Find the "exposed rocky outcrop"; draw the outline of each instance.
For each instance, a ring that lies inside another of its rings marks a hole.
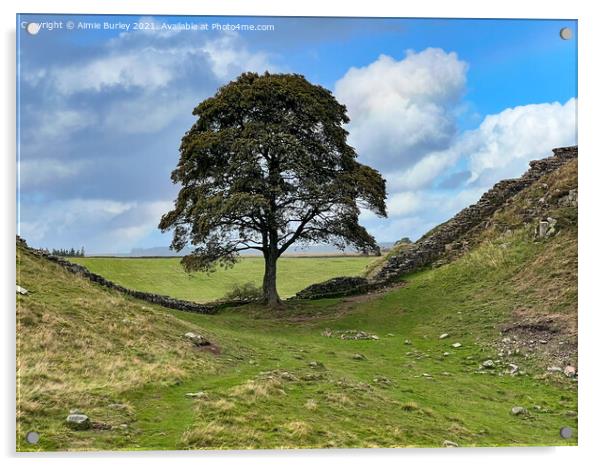
[[[532,185],[543,176],[556,170],[578,156],[578,146],[553,149],[554,155],[543,159],[530,162],[530,169],[519,178],[500,181],[481,197],[477,203],[464,209],[448,221],[440,225],[425,235],[416,242],[391,254],[377,272],[368,279],[349,277],[339,277],[326,282],[313,285],[299,292],[296,296],[300,298],[316,298],[354,294],[381,287],[396,281],[402,276],[433,264],[454,249],[465,247],[467,235],[485,229],[494,213],[509,202],[516,195]],[[537,236],[549,234],[554,227],[554,219],[545,218],[538,227]],[[574,189],[558,201],[559,205],[577,206],[577,193]],[[534,210],[531,219],[535,218],[537,212]]]

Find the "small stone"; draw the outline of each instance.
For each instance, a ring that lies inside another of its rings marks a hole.
[[[205,346],[210,345],[210,343],[207,339],[200,335],[192,332],[188,332],[183,336],[192,342],[195,346]]]
[[[449,352],[445,352],[444,351],[443,356],[448,356],[451,354]]]
[[[388,333],[387,336],[389,337],[393,337],[396,336],[392,333]]]
[[[494,368],[495,366],[495,364],[493,360],[487,360],[483,362],[482,365],[485,368]]]
[[[509,363],[508,366],[508,373],[512,375],[513,375],[519,370],[519,366],[515,364]]]
[[[322,368],[324,368],[325,367],[323,363],[321,362],[315,361],[311,361],[309,364],[309,366],[315,369]]]
[[[207,396],[207,394],[205,392],[201,391],[197,392],[193,392],[187,393],[184,395],[189,398],[206,398]]]
[[[90,428],[91,424],[89,418],[84,414],[69,414],[66,419],[66,423],[67,423],[69,427],[75,430],[86,430]]]
[[[518,406],[514,406],[516,407],[512,407],[511,412],[514,415],[523,415],[527,414],[527,410],[525,408]]]
[[[107,406],[111,409],[119,410],[123,410],[127,408],[127,405],[123,404],[116,403],[112,403]]]
[[[109,424],[104,422],[95,421],[97,422],[92,422],[91,425],[92,429],[97,430],[111,430],[112,428],[113,427]]]
[[[575,377],[577,372],[576,368],[573,366],[572,366],[569,365],[564,368],[564,371],[563,371],[566,377]]]
[[[512,340],[510,338],[506,337],[502,339],[502,343],[507,344],[511,343]]]
[[[440,335],[439,338],[440,339],[444,339],[449,337],[449,334],[448,333],[444,333]]]
[[[454,343],[451,346],[455,348],[458,348],[462,346],[462,344],[458,342]]]
[[[353,355],[353,359],[356,360],[365,360],[367,359],[366,356],[360,353],[356,353]]]
[[[442,446],[448,448],[456,448],[460,446],[456,443],[449,440],[444,440]]]
[[[547,371],[552,372],[562,372],[562,368],[561,368],[557,366],[552,366],[547,368]]]
[[[410,340],[406,339],[404,342],[405,345],[410,345],[412,344]]]
[[[16,285],[16,292],[17,294],[26,295],[28,294],[28,290],[18,285]]]

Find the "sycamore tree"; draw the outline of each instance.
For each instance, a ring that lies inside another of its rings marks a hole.
[[[330,91],[307,81],[303,76],[295,74],[244,73],[197,106],[193,113],[198,119],[181,140],[179,163],[171,176],[173,182],[181,186],[173,209],[162,217],[159,227],[163,232],[173,230],[172,249],[179,251],[190,244],[193,252],[182,259],[184,269],[210,271],[217,265],[233,265],[242,250],[257,250],[264,256],[263,298],[267,305],[280,304],[276,284],[278,258],[293,244],[329,243],[339,248],[351,247],[364,253],[379,252],[375,240],[359,222],[360,208],[386,218],[385,181],[377,170],[357,162],[355,149],[347,144],[347,132],[342,125],[349,122],[345,106],[338,103]]]

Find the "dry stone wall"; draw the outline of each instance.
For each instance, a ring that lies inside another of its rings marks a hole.
[[[380,270],[370,280],[364,279],[354,290],[350,286],[352,277],[341,277],[308,287],[297,294],[297,298],[321,298],[327,295],[336,296],[339,285],[344,285],[338,290],[345,295],[365,292],[366,289],[374,289],[385,286],[397,280],[404,275],[418,270],[432,264],[439,259],[456,243],[460,241],[469,232],[473,232],[484,228],[494,212],[504,205],[509,199],[530,186],[543,176],[557,169],[578,156],[577,146],[553,149],[553,156],[530,162],[530,168],[520,178],[500,181],[481,197],[477,203],[464,209],[451,219],[428,233],[413,244],[403,249],[397,254],[389,257]]]
[[[35,255],[51,262],[55,263],[67,271],[110,289],[114,290],[141,300],[173,309],[189,312],[205,314],[214,314],[221,308],[228,305],[240,305],[240,302],[234,303],[216,303],[202,304],[174,298],[167,296],[134,290],[119,285],[101,276],[90,271],[85,267],[81,265],[73,263],[61,257],[50,254],[46,251],[30,248],[27,244],[25,240],[17,236],[17,243]]]

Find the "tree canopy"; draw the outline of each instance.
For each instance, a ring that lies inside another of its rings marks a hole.
[[[181,260],[186,270],[211,270],[216,264],[231,265],[243,250],[259,250],[265,258],[264,297],[270,305],[279,301],[276,289],[276,260],[293,244],[331,243],[340,248],[351,247],[366,253],[379,251],[375,240],[359,222],[360,209],[371,210],[379,216],[386,216],[385,181],[377,170],[357,162],[357,153],[347,142],[348,133],[343,125],[349,122],[345,109],[327,89],[310,83],[299,74],[244,73],[197,106],[192,113],[198,118],[182,139],[178,164],[171,176],[173,182],[182,185],[172,210],[163,216],[159,225],[162,231],[173,230],[172,248],[179,251],[191,243],[193,252]]]

